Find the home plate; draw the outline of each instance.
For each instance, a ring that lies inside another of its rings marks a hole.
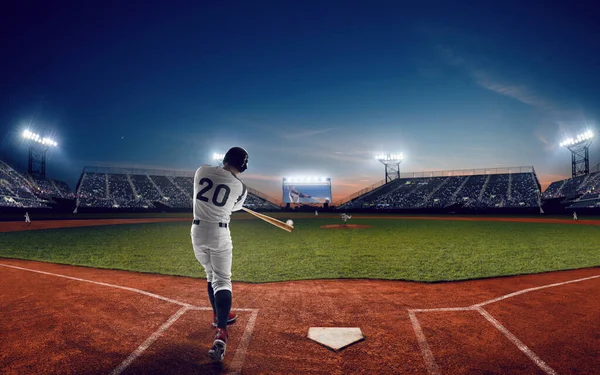
[[[308,333],[308,338],[336,351],[338,351],[356,342],[363,340],[364,337],[359,327],[349,327],[345,328],[339,327],[310,327]]]

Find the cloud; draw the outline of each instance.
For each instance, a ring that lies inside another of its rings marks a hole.
[[[535,108],[545,111],[555,111],[560,108],[557,104],[537,93],[527,85],[520,83],[512,83],[505,79],[501,79],[491,72],[491,68],[487,64],[484,59],[472,56],[466,58],[459,54],[453,49],[445,46],[437,45],[436,48],[444,60],[449,64],[464,69],[474,80],[477,84],[486,89],[511,98]]]
[[[333,127],[331,128],[322,129],[308,130],[303,130],[299,131],[293,130],[289,130],[284,133],[280,134],[281,137],[285,139],[292,140],[302,138],[310,137],[328,132],[337,128]]]
[[[435,48],[443,60],[448,64],[459,68],[472,78],[476,84],[488,90],[515,100],[528,106],[536,111],[539,122],[532,134],[543,146],[545,151],[550,152],[556,149],[557,137],[566,136],[574,131],[579,133],[581,125],[587,122],[583,111],[573,103],[555,100],[539,93],[530,82],[522,82],[526,79],[500,77],[495,68],[496,64],[480,56],[457,53],[453,48],[436,44]]]
[[[472,74],[477,84],[489,90],[516,100],[542,111],[551,112],[557,111],[559,108],[556,104],[545,98],[537,94],[531,89],[524,85],[505,83],[498,82],[487,73],[482,71],[474,71]]]

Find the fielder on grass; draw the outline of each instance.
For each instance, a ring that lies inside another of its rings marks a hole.
[[[194,179],[194,199],[193,212],[194,218],[191,230],[191,238],[195,255],[206,271],[208,296],[213,309],[213,327],[216,327],[216,332],[209,356],[215,361],[220,362],[224,359],[228,338],[227,325],[235,322],[237,315],[230,313],[232,302],[232,287],[231,278],[232,256],[232,242],[229,226],[231,212],[241,210],[247,195],[247,188],[236,176],[247,169],[248,159],[248,153],[243,148],[233,147],[225,154],[222,167],[202,166],[196,171]]]

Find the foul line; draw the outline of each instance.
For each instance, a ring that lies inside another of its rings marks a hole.
[[[161,337],[163,333],[185,313],[189,308],[183,307],[179,310],[156,331],[151,335],[135,350],[110,374],[113,375],[119,375],[132,363],[139,357],[143,354],[143,352],[151,346],[157,339]]]
[[[414,330],[426,364],[428,371],[430,375],[440,375],[440,372],[427,341],[416,316],[413,311],[409,310],[409,316]]]
[[[26,268],[10,265],[0,263],[0,266],[10,268],[42,274],[68,279],[83,282],[124,290],[137,293],[178,305],[182,307],[161,326],[158,330],[153,333],[120,364],[110,375],[119,375],[149,347],[186,312],[189,310],[213,311],[211,307],[205,307],[197,306],[148,292],[139,289],[79,278]],[[231,308],[232,311],[248,312],[252,313],[246,325],[242,338],[232,361],[230,375],[236,375],[241,372],[246,355],[252,335],[255,323],[258,315],[259,309],[245,308]]]
[[[247,323],[246,328],[231,364],[232,370],[229,375],[237,375],[241,372],[250,341],[259,310],[255,310],[252,314]]]
[[[557,373],[528,347],[484,309],[482,306],[534,291],[599,278],[599,275],[583,278],[531,288],[525,289],[515,292],[493,299],[466,307],[414,309],[408,309],[408,314],[426,365],[428,371],[430,375],[440,375],[441,373],[416,315],[417,312],[439,312],[462,311],[477,311],[525,354],[541,369],[548,375],[557,375]]]
[[[481,315],[491,323],[512,342],[525,354],[540,368],[548,375],[558,375],[556,371],[554,370],[547,364],[521,341],[507,329],[503,326],[492,316],[486,311],[482,308],[480,306],[477,310]]]
[[[547,285],[538,287],[530,288],[519,291],[512,293],[490,300],[477,304],[473,305],[473,307],[479,307],[499,301],[519,295],[533,291],[554,287],[563,285],[573,283],[589,280],[600,277],[600,275],[596,275],[594,276],[588,277],[569,281],[552,284]]]
[[[63,275],[42,271],[36,270],[15,266],[3,264],[0,263],[0,266],[22,270],[31,272],[53,276],[67,279],[100,285],[129,291],[141,294],[172,303],[185,307],[191,308],[196,306],[186,303],[165,297],[138,289],[116,285],[107,283],[94,281]]]

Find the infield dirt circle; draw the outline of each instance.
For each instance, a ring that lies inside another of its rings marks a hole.
[[[371,226],[369,225],[349,224],[333,224],[329,225],[324,225],[319,228],[330,229],[356,229],[367,228],[371,228]]]

